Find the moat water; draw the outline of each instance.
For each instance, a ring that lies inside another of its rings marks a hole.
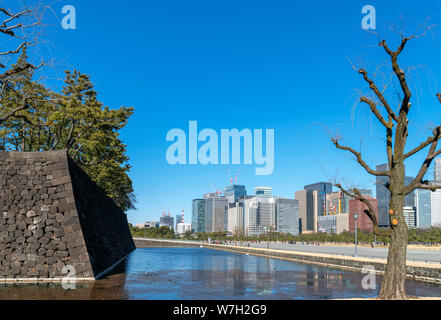
[[[203,248],[144,248],[136,250],[108,276],[104,279],[85,283],[77,282],[74,289],[64,290],[61,284],[0,284],[0,299],[137,299],[158,300],[237,299],[333,299],[377,297],[381,283],[381,276],[376,276],[376,289],[365,290],[362,286],[362,280],[367,274],[327,268],[305,264]],[[441,285],[417,281],[407,280],[407,293],[414,296],[435,297],[441,296]]]

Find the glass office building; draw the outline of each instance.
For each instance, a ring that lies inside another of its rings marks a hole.
[[[237,201],[242,197],[247,195],[246,188],[244,185],[231,185],[224,188],[224,192],[223,194],[225,198],[230,202],[228,203],[233,203]]]
[[[192,232],[205,232],[205,199],[194,199],[192,202]]]

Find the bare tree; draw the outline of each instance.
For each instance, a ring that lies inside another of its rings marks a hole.
[[[359,192],[356,188],[348,189],[343,188],[341,184],[335,184],[343,193],[364,203],[367,208],[364,212],[373,222],[375,235],[390,236],[390,242],[386,269],[380,293],[380,299],[406,299],[405,285],[406,279],[406,257],[408,238],[408,230],[403,214],[404,196],[417,189],[428,189],[434,191],[441,188],[439,185],[430,185],[428,181],[422,180],[434,158],[441,153],[437,148],[438,143],[441,137],[441,126],[437,126],[426,140],[412,150],[405,152],[406,143],[408,136],[408,115],[411,108],[411,99],[412,95],[407,82],[405,72],[398,63],[398,58],[405,48],[408,41],[419,36],[405,37],[401,34],[401,43],[395,51],[390,48],[385,40],[379,41],[379,47],[383,48],[391,63],[393,74],[396,78],[402,91],[399,110],[394,111],[384,95],[384,88],[381,92],[374,80],[364,68],[355,68],[365,81],[376,98],[372,99],[365,96],[360,97],[360,102],[366,104],[384,128],[386,139],[386,152],[389,170],[385,171],[373,170],[364,160],[361,153],[350,147],[341,145],[338,137],[331,138],[334,145],[339,149],[347,151],[353,154],[360,165],[371,175],[388,177],[389,183],[385,185],[390,192],[389,213],[390,228],[379,228],[374,207],[370,201]],[[404,160],[429,147],[426,156],[417,175],[409,185],[405,185],[404,179],[405,175]],[[441,92],[436,95],[441,104]]]
[[[0,124],[10,118],[16,115],[21,111],[29,108],[29,96],[24,92],[20,92],[14,91],[14,76],[29,69],[38,69],[43,63],[36,65],[29,63],[19,66],[14,66],[12,62],[20,54],[24,48],[35,44],[36,40],[32,38],[31,34],[25,31],[38,26],[41,22],[36,10],[25,6],[17,12],[13,12],[6,8],[0,6],[0,34],[7,40],[16,40],[14,41],[3,41],[3,43],[7,43],[14,47],[7,49],[0,50],[0,80]],[[20,95],[20,104],[9,110],[3,106],[4,95],[7,90],[12,90],[18,95]]]

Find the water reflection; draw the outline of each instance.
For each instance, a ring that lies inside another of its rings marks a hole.
[[[102,280],[85,283],[77,283],[75,290],[64,290],[60,284],[0,284],[0,299],[192,299],[317,299],[371,297],[378,295],[382,277],[377,276],[377,290],[364,290],[360,284],[364,274],[340,270],[336,270],[305,264],[201,248],[143,248],[135,251],[121,264]],[[440,285],[413,281],[408,280],[408,294],[423,296],[440,296]]]

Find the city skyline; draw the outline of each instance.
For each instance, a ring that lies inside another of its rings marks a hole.
[[[378,124],[368,110],[355,102],[359,96],[353,92],[366,86],[353,69],[353,65],[361,65],[372,72],[386,61],[386,56],[377,47],[377,36],[361,28],[362,8],[367,2],[359,0],[342,3],[281,1],[251,5],[230,0],[218,4],[197,0],[184,3],[170,0],[165,2],[151,1],[119,2],[115,10],[103,10],[102,4],[76,0],[76,30],[65,30],[58,26],[60,17],[52,17],[42,55],[67,57],[44,70],[48,74],[44,80],[51,88],[61,88],[64,70],[72,66],[89,75],[97,90],[99,100],[110,107],[133,106],[136,111],[120,135],[127,147],[138,210],[128,212],[128,220],[134,224],[154,218],[163,206],[174,214],[182,210],[191,212],[191,205],[185,200],[209,191],[209,184],[227,185],[229,181],[227,170],[234,172],[241,168],[238,183],[255,186],[271,185],[275,194],[288,197],[311,181],[335,181],[364,188],[373,188],[375,179],[364,172],[352,158],[335,149],[328,137],[335,132],[342,136],[346,145],[361,146],[369,164],[386,162],[383,141],[377,137]],[[210,128],[217,132],[224,128],[251,129],[274,129],[274,172],[268,176],[255,176],[255,165],[170,165],[166,160],[167,143],[166,134],[171,128],[187,128],[189,121],[197,121],[200,128]],[[413,66],[408,75],[414,92],[413,103],[417,112],[411,113],[409,149],[431,135],[430,124],[439,122],[440,118],[434,95],[439,87],[435,79],[441,72],[439,29],[415,40],[402,57],[408,66]],[[394,1],[370,1],[377,11],[376,32],[396,47],[401,37],[389,29],[392,24],[410,34],[430,16],[427,26],[441,19],[441,3]],[[423,156],[418,154],[407,162],[408,176],[415,176]],[[63,3],[57,3],[52,6],[55,13],[60,13]],[[379,82],[385,80],[379,72]],[[396,100],[392,93],[387,99]]]

